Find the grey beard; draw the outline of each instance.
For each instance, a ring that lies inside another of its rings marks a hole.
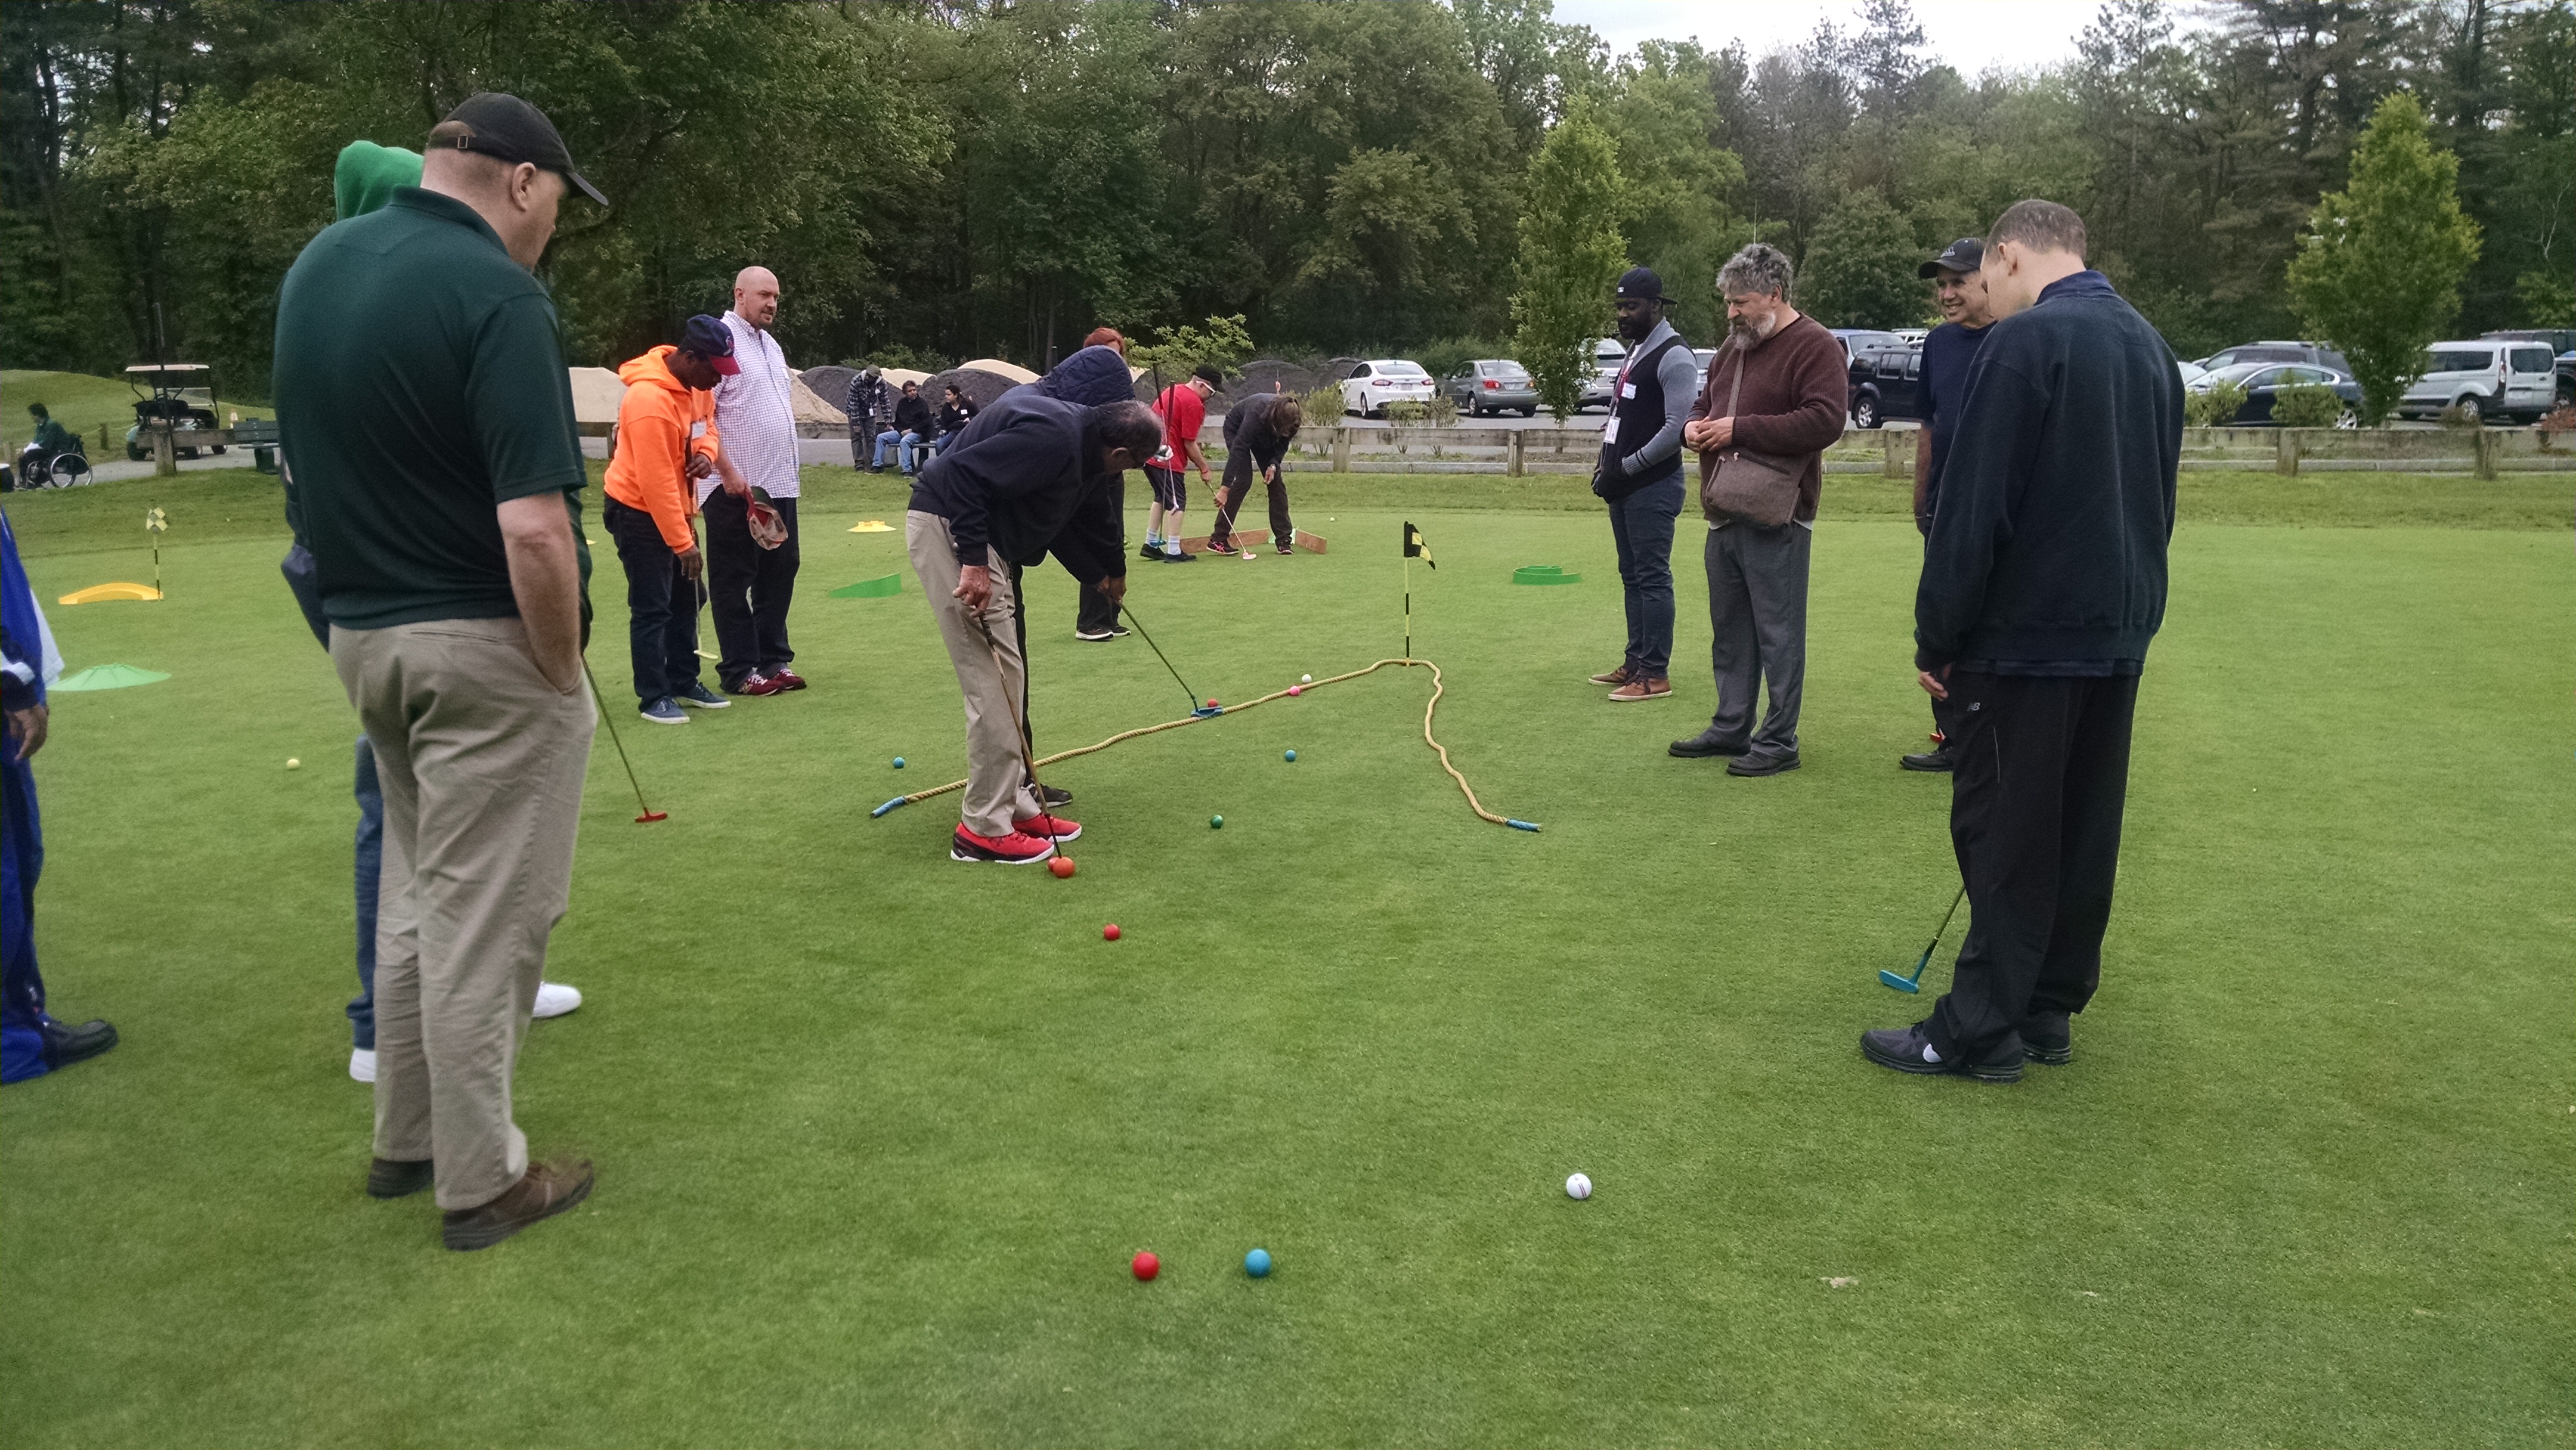
[[[1740,342],[1757,343],[1764,341],[1777,329],[1777,314],[1766,314],[1759,322],[1748,319],[1740,319],[1731,325],[1731,332]]]

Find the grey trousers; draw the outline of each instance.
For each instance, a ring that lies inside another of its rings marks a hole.
[[[994,839],[1012,833],[1015,822],[1039,814],[1040,807],[1027,775],[1018,716],[1025,704],[1027,683],[1016,618],[1013,570],[988,549],[985,563],[990,572],[993,593],[980,618],[953,595],[962,571],[948,519],[924,512],[906,512],[907,550],[947,648],[963,694],[967,729],[968,778],[960,811],[964,826],[979,835]]]
[[[1711,657],[1719,703],[1711,727],[1723,737],[1748,741],[1751,757],[1794,757],[1798,751],[1797,728],[1802,696],[1812,530],[1795,522],[1769,529],[1734,522],[1707,532],[1705,567],[1710,591]],[[1755,728],[1755,711],[1764,680],[1768,682],[1769,708]]]
[[[586,686],[560,693],[536,669],[518,618],[431,621],[372,630],[331,629],[331,654],[375,755],[384,808],[375,973],[376,1051],[374,1157],[396,1161],[434,1160],[436,1200],[447,1211],[476,1208],[511,1188],[528,1170],[527,1144],[512,1113],[513,1075],[544,967],[548,937],[566,909],[581,791],[594,725],[594,704]]]

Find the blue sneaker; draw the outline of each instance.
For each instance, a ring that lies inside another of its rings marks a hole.
[[[702,681],[693,680],[687,686],[672,697],[678,704],[708,709],[728,708],[731,702],[708,688]]]
[[[642,718],[649,722],[668,725],[684,725],[689,723],[688,717],[672,697],[665,696],[644,704],[639,711]]]

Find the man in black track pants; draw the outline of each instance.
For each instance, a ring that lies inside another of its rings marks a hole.
[[[1293,395],[1255,392],[1227,411],[1222,428],[1227,454],[1209,548],[1231,552],[1235,546],[1234,521],[1256,479],[1266,483],[1269,525],[1277,554],[1291,555],[1296,533],[1290,517],[1286,489],[1280,473],[1288,447],[1302,427],[1302,403]]]
[[[2084,261],[2084,224],[2069,208],[2033,199],[2007,208],[1987,237],[1981,268],[1996,321],[1971,370],[1966,404],[1949,441],[1917,599],[1916,663],[1923,688],[1948,702],[1955,727],[1951,836],[1973,913],[1950,989],[1921,1023],[1862,1034],[1864,1055],[1896,1071],[2018,1081],[2026,1058],[2057,1065],[2071,1060],[2071,1019],[2096,990],[2117,871],[2133,712],[2146,651],[2164,616],[2183,410],[2181,377],[2161,336]]]

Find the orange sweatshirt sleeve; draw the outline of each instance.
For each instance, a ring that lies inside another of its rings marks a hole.
[[[678,554],[697,546],[690,522],[695,494],[684,473],[688,451],[687,425],[671,403],[669,393],[647,386],[631,386],[621,404],[616,457],[605,480],[607,492],[623,503],[651,514],[664,541]]]

